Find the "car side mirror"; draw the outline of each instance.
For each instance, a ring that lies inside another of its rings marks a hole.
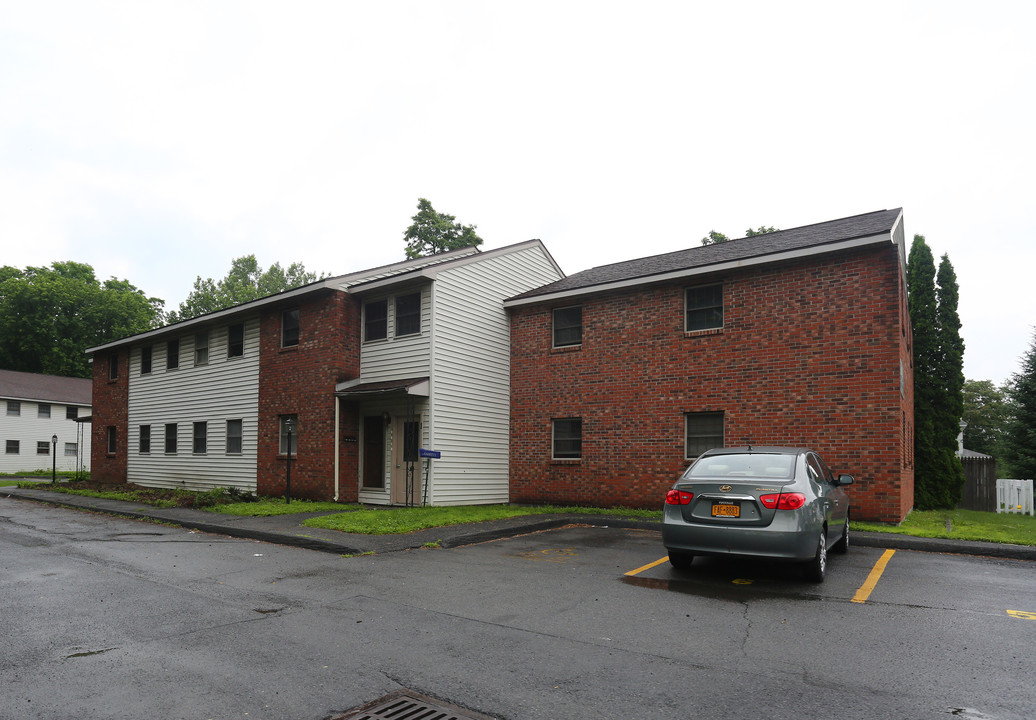
[[[837,486],[849,485],[854,482],[854,478],[852,475],[844,474],[840,474],[837,479]]]

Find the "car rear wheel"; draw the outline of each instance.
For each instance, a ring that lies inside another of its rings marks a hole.
[[[806,563],[805,568],[805,574],[807,579],[813,582],[819,583],[824,581],[826,572],[827,558],[826,529],[822,529],[819,534],[817,549],[814,558]]]
[[[840,554],[844,554],[848,552],[850,543],[850,519],[848,514],[847,514],[840,539],[832,546],[832,550]]]
[[[694,559],[694,555],[689,553],[671,550],[668,550],[669,563],[675,568],[681,570],[690,568]]]

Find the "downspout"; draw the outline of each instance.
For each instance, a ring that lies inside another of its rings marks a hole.
[[[334,502],[338,502],[340,493],[340,408],[341,400],[336,396],[334,396],[335,409],[334,436]]]

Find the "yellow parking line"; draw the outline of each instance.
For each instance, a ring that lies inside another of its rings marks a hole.
[[[663,563],[668,561],[668,556],[667,556],[660,559],[636,569],[625,573],[626,576],[633,576],[638,574],[643,571],[650,569]]]
[[[855,603],[865,603],[874,589],[885,569],[895,550],[887,549],[876,563],[869,574],[866,580],[857,591],[851,601]]]

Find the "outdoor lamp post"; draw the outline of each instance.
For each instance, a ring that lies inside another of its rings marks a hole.
[[[51,439],[52,443],[52,454],[53,458],[52,473],[52,484],[56,483],[56,446],[58,439],[57,435],[53,434]]]
[[[292,445],[292,436],[296,429],[296,421],[294,417],[285,418],[286,442],[286,450],[287,454],[286,461],[286,504],[290,504],[291,496],[291,467]]]

